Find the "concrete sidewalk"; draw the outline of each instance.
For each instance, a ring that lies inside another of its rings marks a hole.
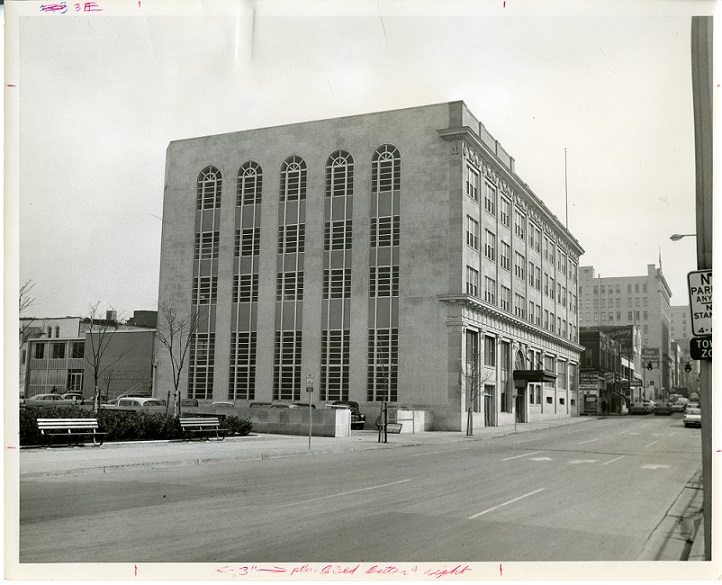
[[[467,437],[465,432],[447,432],[433,431],[410,434],[388,434],[388,443],[379,443],[377,430],[353,431],[351,437],[312,437],[310,450],[308,436],[265,434],[252,433],[245,437],[228,437],[223,440],[109,442],[99,447],[88,444],[75,447],[56,446],[50,447],[23,447],[19,454],[20,479],[91,473],[105,473],[128,468],[156,468],[242,460],[262,459],[276,457],[314,455],[332,452],[391,449],[416,445],[448,444],[491,439],[512,434],[567,425],[592,423],[599,418],[585,416],[534,423],[522,423],[500,427],[483,427],[475,429],[473,437]]]

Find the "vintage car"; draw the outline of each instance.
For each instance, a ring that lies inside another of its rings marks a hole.
[[[693,427],[691,426],[701,427],[701,410],[698,408],[688,408],[683,416],[683,422],[685,427]]]
[[[653,411],[656,417],[661,415],[666,416],[671,416],[673,412],[672,408],[670,403],[659,403],[655,405]]]

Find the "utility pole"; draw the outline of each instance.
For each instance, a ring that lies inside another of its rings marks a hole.
[[[713,117],[712,113],[713,93],[713,16],[696,16],[692,17],[691,30],[692,89],[693,99],[695,142],[697,269],[712,269],[712,253],[713,247],[712,228],[713,206]],[[706,561],[711,561],[712,541],[712,397],[712,361],[700,360],[700,394],[703,488],[704,556]]]

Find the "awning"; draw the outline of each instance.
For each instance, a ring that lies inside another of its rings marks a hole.
[[[513,378],[515,381],[538,382],[548,382],[552,383],[556,382],[557,374],[544,370],[513,370]]]

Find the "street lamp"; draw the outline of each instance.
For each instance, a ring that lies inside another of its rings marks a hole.
[[[674,241],[678,241],[684,238],[685,237],[696,237],[696,234],[672,234],[674,235],[670,236],[670,240]]]

